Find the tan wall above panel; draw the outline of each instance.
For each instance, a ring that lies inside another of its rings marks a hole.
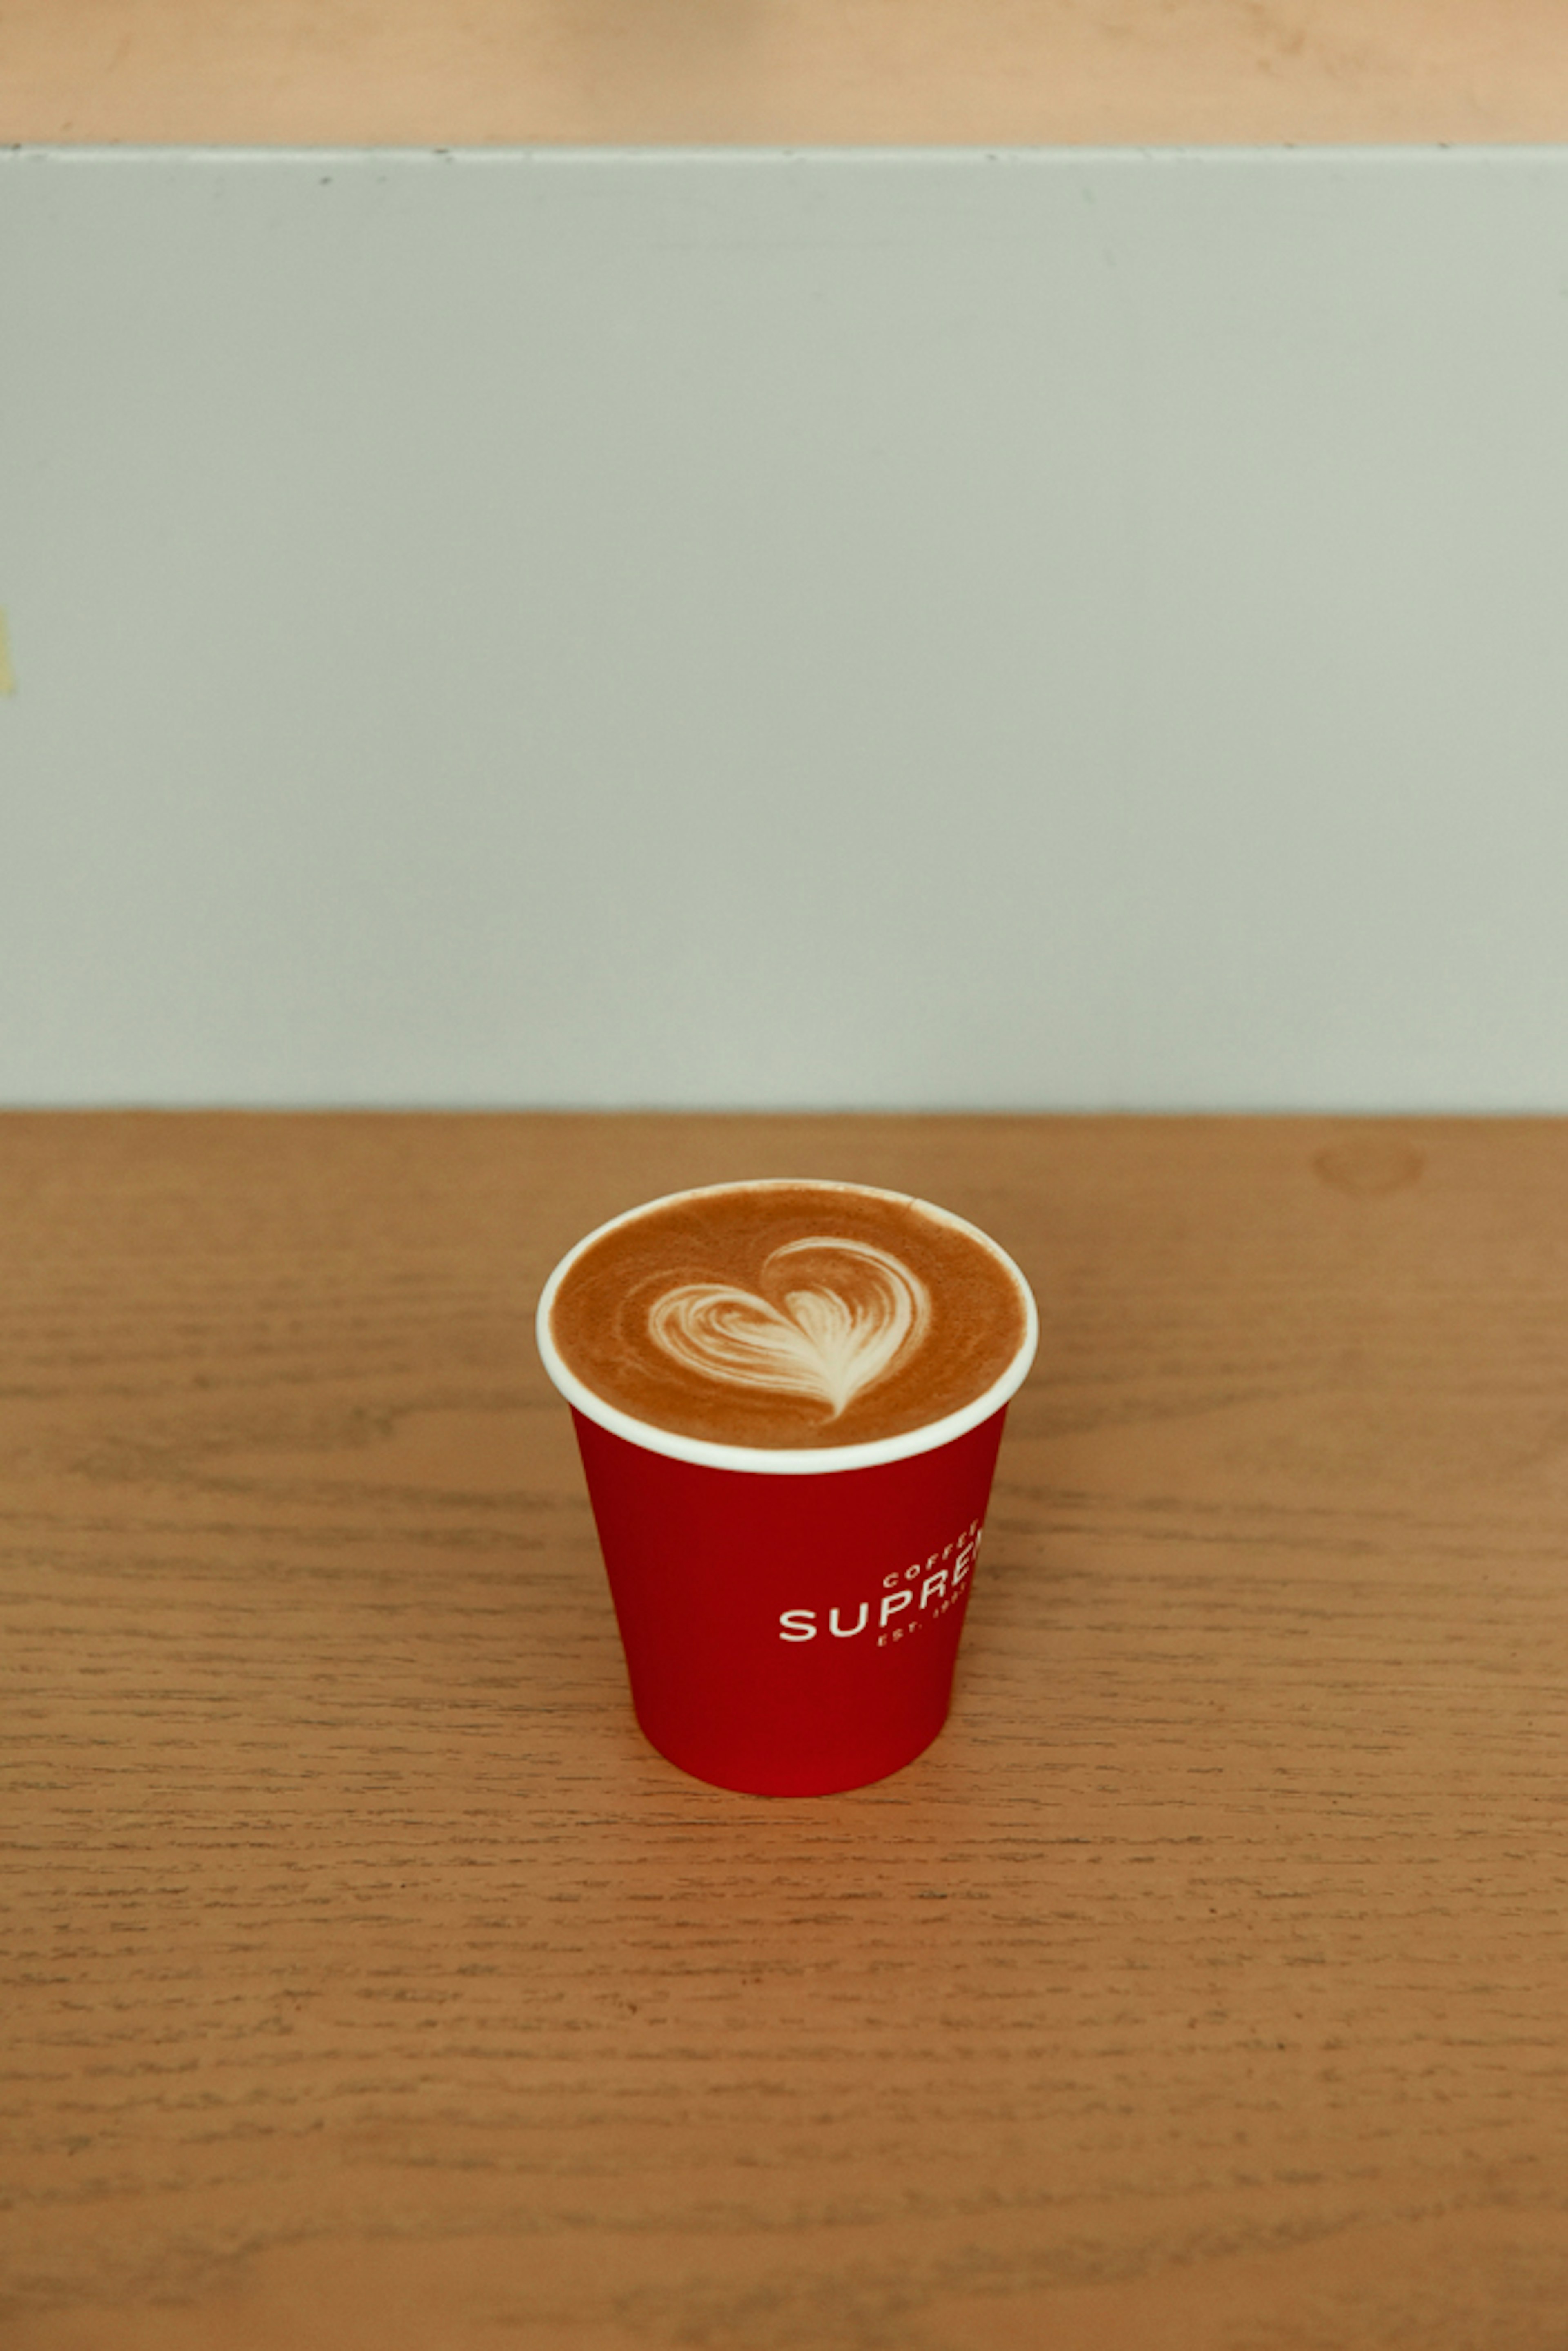
[[[1559,0],[14,0],[0,28],[0,140],[9,142],[314,145],[664,144],[1297,144],[1555,141],[1568,136],[1568,23]]]

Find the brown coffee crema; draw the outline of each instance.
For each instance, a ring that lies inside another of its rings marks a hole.
[[[549,1315],[551,1337],[567,1367],[603,1401],[663,1430],[711,1442],[775,1449],[845,1446],[900,1436],[964,1408],[999,1380],[1022,1346],[1028,1325],[1021,1287],[998,1253],[969,1231],[917,1201],[825,1183],[791,1180],[687,1195],[632,1217],[588,1246],[565,1274]]]

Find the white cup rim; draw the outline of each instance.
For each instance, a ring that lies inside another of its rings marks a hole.
[[[647,1450],[699,1466],[753,1474],[798,1476],[828,1474],[878,1467],[936,1450],[990,1419],[1018,1391],[1032,1365],[1039,1341],[1038,1311],[1030,1284],[1013,1259],[987,1233],[956,1214],[910,1194],[834,1178],[768,1177],[690,1187],[643,1203],[612,1217],[581,1238],[556,1266],[544,1285],[536,1316],[537,1343],[547,1374],[570,1405],[597,1426]],[[1019,1348],[1002,1374],[970,1403],[934,1422],[882,1439],[833,1447],[764,1448],[695,1437],[656,1426],[603,1400],[567,1365],[555,1344],[549,1320],[562,1282],[580,1258],[604,1236],[660,1208],[719,1194],[802,1186],[821,1190],[838,1190],[918,1209],[980,1244],[998,1261],[1015,1283],[1024,1307],[1025,1331]]]

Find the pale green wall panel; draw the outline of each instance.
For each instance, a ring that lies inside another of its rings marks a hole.
[[[831,1106],[1568,1108],[1568,154],[1404,150],[1386,153],[13,153],[0,159],[0,572],[16,688],[0,701],[0,1101]]]

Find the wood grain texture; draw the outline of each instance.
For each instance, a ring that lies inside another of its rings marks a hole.
[[[0,137],[8,141],[296,145],[627,144],[1252,144],[1558,141],[1568,135],[1568,52],[1558,0],[11,0],[0,16]]]
[[[0,1119],[2,1931],[0,2338],[10,2351],[1560,2351],[1568,2339],[1568,1126],[1531,1123],[754,1118],[90,1116]],[[906,1774],[855,1795],[769,1804],[686,1782],[637,1736],[565,1416],[533,1360],[528,1313],[543,1273],[580,1230],[640,1196],[747,1173],[833,1174],[921,1190],[995,1230],[1038,1286],[1044,1343],[1011,1421],[948,1731]]]

